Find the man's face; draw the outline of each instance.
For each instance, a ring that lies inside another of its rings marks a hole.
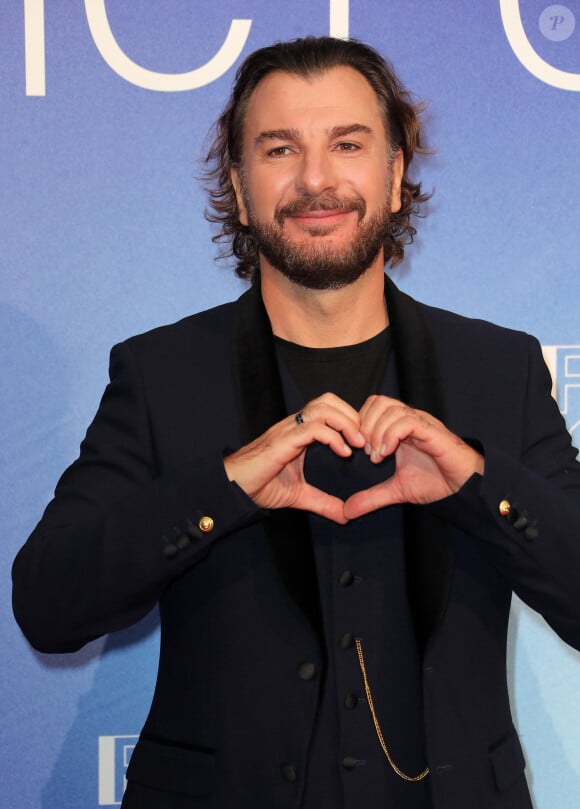
[[[319,289],[337,288],[354,281],[372,265],[382,270],[384,265],[382,247],[391,213],[400,209],[400,186],[403,167],[402,153],[391,154],[378,101],[374,92],[364,77],[351,67],[335,67],[324,73],[305,78],[278,71],[267,75],[259,84],[250,98],[244,124],[242,169],[232,172],[242,224],[249,226],[256,240],[260,254],[262,274],[273,268],[302,286]]]

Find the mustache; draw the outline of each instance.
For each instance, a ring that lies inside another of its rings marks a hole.
[[[357,211],[359,220],[363,218],[366,212],[366,204],[362,198],[344,198],[331,194],[326,194],[317,197],[313,197],[309,195],[302,196],[290,202],[278,209],[275,214],[276,221],[281,225],[284,219],[288,217],[301,215],[309,212],[329,210],[343,212]]]

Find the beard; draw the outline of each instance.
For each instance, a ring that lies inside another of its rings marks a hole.
[[[308,289],[325,290],[338,289],[353,283],[369,268],[379,254],[390,231],[391,215],[386,206],[365,222],[366,204],[361,198],[345,199],[329,194],[322,197],[303,196],[276,211],[274,222],[260,222],[249,207],[249,227],[259,252],[266,258],[271,265],[291,281]],[[284,235],[284,221],[287,217],[321,210],[356,211],[358,215],[357,231],[349,243],[337,245],[320,240],[315,242],[308,237],[330,236],[336,227],[322,224],[305,228],[307,236],[303,241],[292,241]]]

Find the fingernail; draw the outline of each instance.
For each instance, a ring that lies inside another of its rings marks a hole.
[[[364,450],[367,455],[370,455],[371,453],[371,447],[370,443],[365,443]]]
[[[384,444],[382,444],[379,450],[379,454],[384,457],[386,454],[386,445]]]

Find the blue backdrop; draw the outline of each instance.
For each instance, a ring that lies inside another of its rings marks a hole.
[[[572,430],[580,438],[580,335],[576,322],[580,285],[580,169],[577,161],[580,102],[580,1],[549,5],[545,0],[350,0],[222,0],[214,4],[197,0],[11,0],[0,7],[0,181],[1,350],[1,548],[1,754],[0,805],[22,809],[88,809],[120,803],[124,769],[147,709],[155,677],[158,638],[155,614],[130,630],[98,641],[75,655],[50,657],[32,652],[10,616],[9,568],[14,555],[39,518],[60,472],[73,459],[105,385],[109,346],[121,338],[237,296],[243,288],[230,269],[215,263],[210,228],[203,219],[204,195],[197,177],[209,128],[229,92],[235,68],[250,51],[274,41],[312,33],[362,38],[393,60],[407,86],[429,101],[429,139],[438,151],[416,169],[435,194],[414,246],[395,278],[406,291],[431,303],[535,333],[543,343],[556,383],[555,394]],[[509,677],[537,809],[577,809],[580,803],[580,656],[554,638],[542,620],[516,602],[510,633]]]

